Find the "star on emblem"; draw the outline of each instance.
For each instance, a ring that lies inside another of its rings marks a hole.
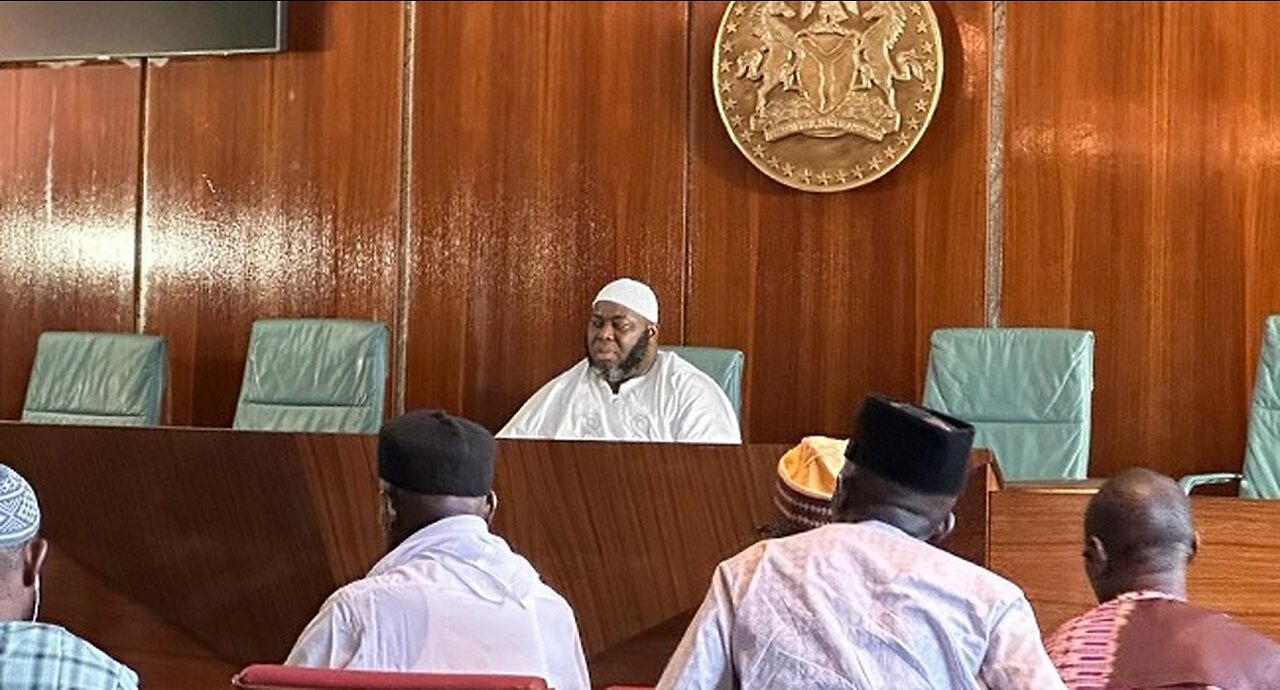
[[[752,149],[755,156],[762,158],[764,157],[766,149],[763,145],[757,144]]]
[[[923,63],[924,70],[930,72],[934,71],[936,66],[933,60],[925,60]]]
[[[817,177],[818,183],[824,186],[828,184],[831,178],[826,171],[822,171]]]
[[[897,137],[898,143],[904,146],[909,143],[909,137],[904,133],[900,133]]]
[[[924,21],[919,21],[915,26],[916,32],[922,35],[928,33],[928,26]]]
[[[726,53],[726,54],[731,52],[734,44],[730,41],[725,41],[722,45],[722,52]]]
[[[896,154],[896,149],[892,145],[888,145],[884,150],[884,153],[886,161],[891,161]]]
[[[922,52],[926,54],[932,54],[933,50],[933,46],[932,43],[926,43],[922,43],[920,47]]]
[[[837,170],[835,174],[835,179],[841,184],[846,184],[848,177],[844,170]]]
[[[749,130],[744,130],[739,134],[743,141],[748,142],[752,141],[755,135]]]
[[[859,179],[863,178],[864,174],[861,165],[857,165],[851,172]]]
[[[732,34],[736,32],[738,28],[738,23],[730,21],[726,26],[726,33]]]
[[[722,83],[720,89],[722,93],[728,94],[731,89],[731,84],[727,81]]]
[[[780,160],[775,156],[770,155],[768,160],[770,165],[776,167],[779,165]]]
[[[735,113],[730,119],[732,123],[736,126],[741,126],[743,122],[743,119],[741,115]]]
[[[782,171],[784,175],[788,177],[792,176],[794,169],[791,163],[787,163],[782,166]]]
[[[914,4],[910,6],[910,10],[912,14],[917,16],[921,16],[922,12],[921,8],[918,4]]]
[[[801,180],[806,184],[810,182],[811,177],[811,173],[809,169],[804,169],[800,175]]]
[[[933,91],[933,83],[926,81],[922,81],[921,86],[924,92],[929,93]]]
[[[919,129],[921,123],[914,117],[913,117],[908,120],[908,124],[912,130]]]
[[[881,166],[881,160],[878,154],[870,159],[869,164],[872,170],[879,170]]]
[[[920,99],[915,102],[914,107],[917,112],[926,112],[928,105],[928,100]]]
[[[731,110],[736,108],[737,103],[736,99],[732,98],[727,98],[724,103],[726,108]],[[919,110],[923,111],[923,108],[917,106]],[[917,103],[924,103],[924,101],[920,101]]]
[[[735,16],[742,16],[746,11],[745,7],[741,5],[737,5],[735,8],[734,13]]]

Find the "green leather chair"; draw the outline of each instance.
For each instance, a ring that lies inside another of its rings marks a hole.
[[[1196,486],[1239,481],[1239,497],[1271,499],[1280,498],[1280,315],[1273,315],[1266,319],[1252,397],[1242,473],[1212,473],[1188,475],[1178,481],[1188,495]]]
[[[167,364],[165,340],[160,336],[119,333],[82,332],[44,332],[39,338],[21,417],[23,422],[115,426],[153,426],[160,422]]]
[[[662,346],[660,350],[675,353],[709,376],[722,388],[740,419],[741,415],[742,381],[745,359],[743,352],[735,349],[708,347],[684,346]]]
[[[350,433],[376,433],[382,423],[389,345],[388,329],[383,323],[332,319],[267,319],[256,321],[252,327],[243,380],[233,425],[234,429],[251,430]]]
[[[923,404],[972,423],[976,427],[975,446],[992,449],[1005,480],[1083,479],[1087,476],[1090,446],[1094,340],[1092,331],[1036,328],[957,328],[936,330],[932,335]]]

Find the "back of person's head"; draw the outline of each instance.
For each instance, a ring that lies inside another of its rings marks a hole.
[[[953,507],[965,484],[974,429],[970,424],[934,410],[874,395],[867,398],[861,410],[857,433],[846,449],[847,460],[840,476],[840,485],[832,502],[834,519],[845,522],[872,519],[890,524],[916,537],[928,539],[944,536],[954,525]]]
[[[424,526],[448,517],[471,514],[489,520],[496,505],[496,496],[492,490],[497,446],[490,431],[472,421],[437,410],[420,410],[407,413],[385,424],[379,432],[378,469],[388,501],[386,518],[389,544],[393,547]]]
[[[1179,590],[1169,593],[1180,594],[1185,588],[1185,568],[1197,547],[1189,500],[1174,480],[1164,475],[1144,468],[1132,468],[1108,480],[1091,499],[1085,511],[1084,526],[1086,571],[1100,600],[1106,600],[1127,591],[1150,588]]]
[[[24,477],[6,465],[0,464],[0,620],[34,620],[38,614],[39,598],[39,575],[47,549],[47,543],[38,536],[42,517],[35,490]]]

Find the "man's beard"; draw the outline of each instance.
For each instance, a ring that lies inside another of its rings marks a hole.
[[[650,334],[647,329],[637,340],[624,358],[613,365],[607,365],[597,362],[591,357],[590,346],[588,346],[588,359],[592,369],[596,372],[610,384],[616,384],[631,378],[642,363],[650,343]]]

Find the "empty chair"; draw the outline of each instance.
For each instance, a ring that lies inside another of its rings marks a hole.
[[[376,433],[382,421],[388,358],[388,329],[383,323],[332,319],[266,319],[253,324],[240,394],[233,425],[235,429],[282,431],[355,433]]]
[[[39,338],[21,417],[23,422],[123,426],[157,425],[160,421],[167,363],[165,341],[161,336],[120,333],[82,332],[45,332]]]
[[[991,449],[1006,480],[1082,479],[1087,475],[1090,444],[1094,338],[1092,331],[1036,328],[954,328],[933,332],[923,404],[972,423],[977,429],[974,445]]]
[[[1239,481],[1239,495],[1243,498],[1280,499],[1280,314],[1266,318],[1251,402],[1242,473],[1226,472],[1189,475],[1179,481],[1185,492],[1190,493],[1196,486]]]
[[[745,359],[743,352],[736,349],[689,346],[661,346],[661,350],[672,352],[678,355],[712,378],[726,394],[739,418],[741,418],[742,381]]]
[[[367,671],[325,669],[259,664],[246,667],[232,679],[232,687],[244,690],[509,690],[545,690],[549,687],[543,679],[528,676]]]

